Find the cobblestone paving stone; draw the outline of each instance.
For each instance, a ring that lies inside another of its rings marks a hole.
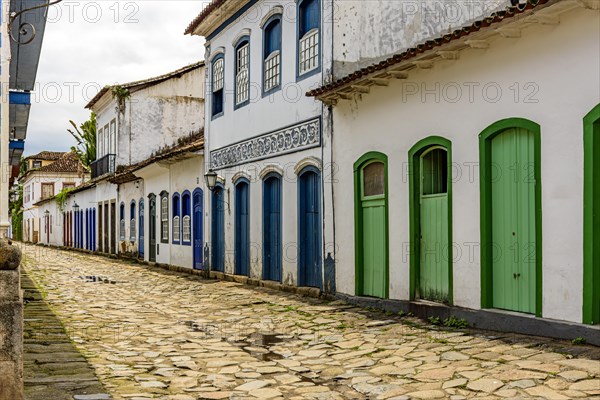
[[[45,302],[42,295],[28,276],[22,273],[21,280],[21,286],[24,291],[24,388],[26,400],[72,400],[78,396],[82,399],[95,400],[102,400],[109,397],[96,376],[93,369],[71,342],[67,333],[56,316]]]
[[[600,364],[597,348],[579,346],[580,357],[552,351],[546,339],[471,331],[442,331],[411,318],[403,318],[358,308],[339,302],[326,302],[229,282],[213,281],[120,261],[24,245],[25,269],[48,292],[47,300],[65,325],[75,342],[94,367],[99,378],[114,399],[157,399],[182,400],[205,399],[466,399],[536,398],[551,399],[600,398]]]

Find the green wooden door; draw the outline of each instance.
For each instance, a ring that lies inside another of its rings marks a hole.
[[[421,157],[420,196],[420,235],[419,280],[416,294],[418,298],[442,302],[449,302],[449,276],[448,222],[448,159],[446,150],[439,147],[434,147],[425,151]]]
[[[493,307],[503,309],[528,313],[536,313],[536,217],[535,142],[533,133],[523,128],[511,128],[497,135],[491,140],[491,191],[492,253]]]
[[[360,203],[362,218],[362,291],[361,295],[386,298],[387,274],[387,242],[385,186],[385,172],[384,163],[376,161],[368,164],[361,170],[360,183],[361,190]]]

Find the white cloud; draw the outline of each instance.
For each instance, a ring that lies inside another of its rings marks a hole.
[[[37,77],[36,93],[32,97],[32,104],[25,149],[25,154],[33,154],[42,150],[68,150],[75,142],[66,130],[70,126],[68,121],[72,119],[79,124],[89,117],[89,111],[84,108],[89,99],[104,85],[139,80],[166,73],[202,59],[204,52],[203,38],[183,34],[184,30],[208,1],[159,0],[155,1],[72,1],[66,0],[49,10]],[[89,88],[85,94],[83,87]]]

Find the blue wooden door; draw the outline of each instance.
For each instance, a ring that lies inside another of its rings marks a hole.
[[[282,238],[281,233],[281,178],[277,175],[271,175],[266,178],[263,185],[263,280],[281,281],[282,263],[281,242]]]
[[[320,183],[318,171],[311,169],[301,173],[299,177],[299,231],[298,286],[322,287],[321,237],[320,198]]]
[[[203,222],[203,195],[201,189],[196,189],[193,194],[193,216],[192,223],[193,245],[193,269],[203,269],[203,228],[202,230]]]
[[[223,272],[224,270],[225,249],[224,242],[225,241],[224,234],[224,209],[225,205],[224,196],[224,192],[222,187],[216,187],[213,192],[212,201],[212,267],[211,265],[212,270]]]
[[[156,210],[156,197],[153,193],[149,197],[149,238],[150,244],[149,252],[150,250],[149,257],[149,261],[154,262],[156,261],[156,215],[157,217]]]
[[[241,181],[236,185],[235,202],[235,273],[238,275],[244,275],[248,277],[249,273],[250,250],[249,231],[249,185],[247,181]]]
[[[143,199],[139,199],[138,226],[138,238],[139,236],[138,243],[138,257],[142,259],[144,258],[144,243],[145,239],[144,228],[144,216],[145,216]]]

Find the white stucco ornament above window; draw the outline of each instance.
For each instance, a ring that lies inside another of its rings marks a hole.
[[[223,148],[214,150],[210,152],[211,168],[214,170],[277,156],[292,152],[320,146],[321,142],[321,119],[317,117],[280,130],[275,131],[234,144]]]

